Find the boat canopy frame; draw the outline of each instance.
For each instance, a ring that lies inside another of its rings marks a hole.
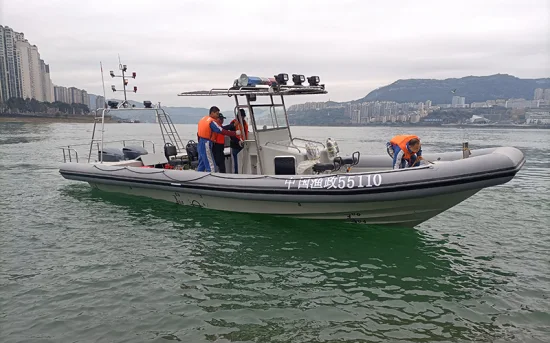
[[[310,141],[305,139],[295,138],[293,139],[284,98],[286,96],[309,95],[327,94],[329,92],[325,89],[325,85],[312,86],[284,85],[273,84],[268,86],[264,85],[250,86],[236,86],[225,88],[212,88],[211,90],[191,91],[179,93],[178,96],[223,96],[234,97],[235,102],[234,115],[243,128],[244,127],[242,119],[238,114],[240,109],[248,109],[253,134],[257,151],[260,151],[262,143],[259,139],[257,123],[254,113],[254,108],[269,107],[270,115],[273,125],[273,129],[263,129],[262,132],[273,130],[286,130],[288,135],[290,144],[295,147],[294,140]],[[286,126],[280,126],[277,120],[276,109],[282,107]],[[255,103],[258,97],[269,97],[269,103]],[[258,158],[260,173],[263,174],[262,158]],[[238,99],[244,95],[247,104],[241,104]],[[275,102],[274,97],[280,97],[280,103]],[[324,146],[323,142],[309,141],[319,144]]]

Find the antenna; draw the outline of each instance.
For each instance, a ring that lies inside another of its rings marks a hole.
[[[124,100],[121,105],[121,106],[125,108],[128,107],[126,88],[128,81],[126,78],[125,72],[127,71],[127,65],[121,63],[120,56],[121,55],[118,55],[119,59],[119,70],[121,70],[122,74],[123,75],[116,75],[115,76],[114,71],[110,71],[110,75],[112,78],[117,77],[121,77],[122,79],[124,96]],[[113,92],[117,91],[115,85],[112,85],[111,88]],[[132,72],[132,78],[136,79],[136,72]],[[137,92],[137,86],[134,86],[133,89],[134,92]]]
[[[104,98],[104,103],[102,107],[105,108],[107,108],[106,95],[105,90],[104,77],[103,72],[102,63],[100,60],[100,65],[102,81],[103,90]]]

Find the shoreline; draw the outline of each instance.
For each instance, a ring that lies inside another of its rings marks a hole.
[[[445,124],[441,125],[419,124],[411,124],[403,123],[400,125],[393,124],[387,125],[380,125],[372,124],[368,125],[346,124],[332,124],[328,125],[318,124],[303,125],[297,124],[291,124],[291,126],[327,127],[335,127],[352,128],[362,127],[366,128],[381,127],[434,127],[438,128],[479,129],[550,129],[550,125],[501,125],[495,124],[491,125]],[[57,117],[34,115],[24,115],[10,114],[8,115],[0,115],[0,123],[5,122],[35,123],[38,124],[63,123],[94,123],[94,117],[86,115],[77,116]],[[121,123],[116,119],[105,117],[105,123]]]
[[[49,116],[31,115],[18,115],[11,114],[7,115],[0,115],[0,122],[11,122],[34,123],[40,124],[59,123],[94,123],[94,117],[85,115],[81,116],[53,117]],[[118,121],[106,117],[105,120],[106,123],[118,123]]]
[[[428,128],[444,128],[467,129],[473,128],[476,129],[550,129],[550,125],[516,125],[518,126],[510,125],[468,125],[452,124],[436,125],[408,124],[404,123],[400,125],[359,125],[347,124],[315,125],[311,124],[309,125],[291,124],[291,126],[316,127],[350,127],[357,128],[359,127],[363,128],[386,127],[409,127],[413,128],[417,127]]]

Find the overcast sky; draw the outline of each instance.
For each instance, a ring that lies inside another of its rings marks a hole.
[[[442,78],[505,73],[524,78],[550,77],[550,0],[474,1],[420,0],[416,1],[378,0],[338,1],[307,0],[248,1],[168,0],[157,1],[11,0],[0,0],[0,23],[23,33],[30,42],[37,45],[42,58],[50,64],[53,84],[83,88],[94,94],[102,94],[99,60],[103,62],[107,95],[111,98],[109,70],[118,69],[118,52],[131,71],[136,71],[139,77],[129,85],[138,85],[138,94],[130,94],[130,99],[159,101],[168,106],[210,106],[215,103],[225,108],[231,104],[227,98],[199,98],[177,97],[178,92],[229,86],[241,74],[270,77],[281,72],[320,76],[330,93],[326,96],[296,97],[287,101],[291,103],[310,101],[345,101],[359,98],[376,88],[404,78]]]

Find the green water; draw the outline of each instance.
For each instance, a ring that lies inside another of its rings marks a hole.
[[[423,140],[424,152],[457,149],[464,138],[474,148],[513,144],[526,154],[527,163],[514,180],[504,185],[487,189],[454,208],[413,229],[379,227],[215,212],[142,198],[91,191],[89,185],[62,179],[57,170],[63,154],[54,147],[90,139],[90,124],[61,124],[41,125],[0,122],[0,342],[464,342],[550,342],[550,220],[550,131],[422,128],[415,131]],[[407,133],[395,128],[296,128],[295,136],[320,140],[330,135],[339,142],[340,150],[384,153],[384,144],[392,134]],[[107,134],[111,139],[139,136],[161,142],[157,128],[154,124],[107,124]],[[194,126],[180,125],[180,136],[193,137]]]

